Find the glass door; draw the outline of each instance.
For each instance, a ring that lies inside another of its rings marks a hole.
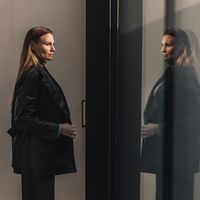
[[[140,200],[180,199],[195,200],[199,199],[199,194],[198,190],[199,184],[199,139],[200,135],[198,122],[200,118],[199,114],[194,112],[199,109],[198,103],[199,99],[198,89],[199,85],[199,26],[197,20],[197,14],[200,10],[200,1],[154,1],[150,2],[143,0],[143,18],[142,73],[142,96],[141,111],[142,115],[141,120],[142,146],[141,144],[142,153],[141,157],[140,196]],[[185,63],[182,59],[181,63],[177,60],[182,53],[183,49],[187,50],[186,56],[191,62]],[[166,45],[171,45],[174,49],[173,55],[177,55],[172,59],[166,58],[168,51]],[[179,80],[180,72],[188,68],[184,72],[185,76]],[[158,124],[158,129],[154,129],[156,124]],[[166,42],[166,37],[171,40]],[[183,85],[184,91],[180,92]],[[194,104],[194,109],[189,105]],[[173,69],[170,73],[168,69]],[[189,87],[193,83],[193,88]],[[189,94],[193,94],[191,99]],[[150,127],[152,132],[148,132]],[[189,78],[190,74],[194,75]],[[192,103],[195,99],[196,103]],[[181,47],[181,52],[178,48]]]

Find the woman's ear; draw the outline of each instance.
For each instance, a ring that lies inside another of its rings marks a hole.
[[[32,50],[37,50],[35,49],[36,47],[36,43],[32,41],[30,44],[30,46]]]

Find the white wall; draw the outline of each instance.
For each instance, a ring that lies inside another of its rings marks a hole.
[[[21,200],[21,194],[20,176],[13,174],[11,166],[11,141],[6,131],[10,126],[10,105],[14,83],[18,67],[20,53],[24,37],[28,29],[34,26],[41,25],[51,28],[54,32],[57,52],[53,61],[49,62],[48,66],[49,70],[54,76],[60,84],[64,91],[72,114],[72,120],[79,132],[79,136],[74,140],[77,166],[78,172],[74,174],[62,175],[56,177],[56,200],[84,200],[85,186],[85,164],[84,129],[81,128],[81,101],[84,97],[85,83],[84,79],[85,71],[85,0],[24,0],[0,0],[0,17],[1,33],[0,42],[1,46],[0,61],[0,89],[1,93],[0,98],[0,149],[0,199],[7,200]]]

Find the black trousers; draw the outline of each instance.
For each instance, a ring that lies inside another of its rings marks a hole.
[[[34,176],[30,175],[22,174],[21,178],[22,188],[22,200],[54,200],[55,181],[55,176]]]
[[[193,194],[194,178],[194,174],[191,172],[187,173],[176,173],[169,175],[169,174],[164,176],[163,174],[156,174],[156,200],[193,200]]]

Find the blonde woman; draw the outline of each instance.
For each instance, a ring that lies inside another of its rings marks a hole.
[[[21,174],[22,180],[22,200],[54,200],[54,181],[55,175],[75,172],[76,170],[74,158],[73,143],[73,139],[76,135],[76,129],[72,124],[70,118],[70,112],[65,98],[61,88],[46,68],[46,62],[51,61],[53,58],[55,51],[55,43],[52,31],[48,28],[40,26],[36,26],[29,30],[25,37],[21,54],[19,70],[14,91],[12,106],[12,125],[8,132],[12,137],[12,166],[16,174]]]

